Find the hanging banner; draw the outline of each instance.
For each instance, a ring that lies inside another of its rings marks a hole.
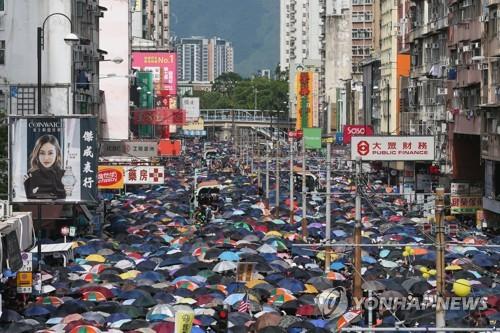
[[[180,109],[157,108],[152,110],[137,110],[131,111],[132,121],[134,125],[178,125],[182,126],[186,123],[185,111]]]
[[[195,312],[191,311],[178,310],[175,314],[175,333],[190,333],[191,331],[194,318],[194,313]]]
[[[100,165],[98,168],[98,189],[123,189],[124,185],[124,171],[123,167],[119,166],[110,166]]]
[[[354,136],[351,140],[351,160],[360,159],[366,161],[417,161],[434,160],[435,156],[435,148],[434,137],[430,136]]]
[[[164,184],[164,166],[123,166],[125,175],[125,184],[130,185],[145,185]]]
[[[322,139],[321,128],[303,128],[303,138],[306,150],[307,149],[321,149]]]
[[[197,121],[200,116],[199,99],[199,97],[183,97],[181,100],[181,109],[185,110],[186,112],[186,119],[188,122]]]
[[[49,117],[43,116],[18,117],[14,116],[11,119],[10,135],[11,141],[11,153],[10,166],[12,183],[11,202],[52,202],[56,201],[67,202],[95,202],[97,193],[97,122],[95,117],[91,116],[80,117],[72,116]]]

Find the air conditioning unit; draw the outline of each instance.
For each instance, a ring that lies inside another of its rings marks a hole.
[[[1,200],[0,203],[0,219],[2,219],[6,218],[10,216],[10,209],[9,202],[4,200]]]
[[[439,48],[439,44],[437,43],[433,43],[432,46],[433,49],[438,49]]]
[[[464,46],[463,47],[463,52],[467,52],[470,51],[470,46],[468,45]]]
[[[480,48],[480,43],[478,42],[474,43],[473,42],[473,47],[476,48]]]
[[[480,65],[482,66],[481,69],[484,70],[488,70],[489,66],[489,64],[485,63]]]
[[[488,22],[489,20],[489,19],[488,15],[483,15],[480,17],[480,21],[483,22]]]

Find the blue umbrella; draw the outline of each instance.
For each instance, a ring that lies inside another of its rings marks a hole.
[[[232,306],[243,299],[245,296],[245,294],[243,293],[233,293],[235,294],[231,294],[225,298],[224,303],[228,304]]]
[[[482,267],[491,267],[495,265],[495,264],[488,255],[483,254],[479,254],[474,257],[473,256],[472,262],[476,265]]]
[[[304,289],[304,283],[296,279],[290,278],[287,278],[283,279],[278,282],[278,286],[289,290],[293,293],[297,293],[303,291]]]
[[[362,256],[362,262],[364,262],[369,264],[373,264],[377,263],[377,260],[374,258],[370,256]]]
[[[192,325],[191,332],[192,333],[205,333],[206,331],[199,327],[200,326],[195,325],[193,327]]]
[[[122,320],[127,320],[132,319],[128,314],[122,313],[113,313],[108,316],[105,321],[108,323],[111,323],[116,322]]]
[[[333,262],[330,266],[331,269],[334,270],[338,271],[346,267],[342,262]]]
[[[225,251],[218,256],[219,259],[225,261],[234,261],[236,262],[240,260],[240,258],[238,254],[234,252],[229,251]]]
[[[29,306],[24,312],[24,315],[29,317],[40,316],[44,316],[50,314],[51,312],[47,307],[39,305]]]
[[[157,282],[164,281],[165,279],[165,278],[161,273],[153,271],[146,271],[148,272],[144,272],[138,275],[136,279],[146,279],[151,280]]]

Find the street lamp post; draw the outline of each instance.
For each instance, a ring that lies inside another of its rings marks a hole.
[[[52,13],[45,18],[42,24],[42,26],[37,28],[37,87],[38,99],[37,103],[38,109],[38,114],[42,114],[42,55],[42,51],[44,48],[44,40],[45,24],[50,17],[59,15],[65,18],[70,24],[71,31],[73,31],[71,19],[66,15],[62,13]],[[64,39],[67,44],[71,46],[79,42],[79,38],[75,33],[70,32]]]

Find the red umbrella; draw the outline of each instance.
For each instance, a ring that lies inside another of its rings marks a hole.
[[[156,333],[174,333],[175,327],[175,323],[173,322],[161,322],[157,324],[156,324],[153,328]]]
[[[268,227],[264,225],[257,225],[254,227],[254,231],[260,231],[266,233],[269,231]]]
[[[302,316],[315,316],[320,315],[320,312],[317,306],[309,304],[305,304],[298,307],[296,314]]]
[[[196,298],[198,307],[199,306],[201,306],[205,304],[211,303],[214,299],[215,298],[211,295],[206,294],[208,295],[203,295]]]
[[[114,297],[114,295],[110,289],[100,286],[88,286],[80,289],[79,292],[83,294],[83,293],[90,292],[98,292],[108,299],[110,299]]]

